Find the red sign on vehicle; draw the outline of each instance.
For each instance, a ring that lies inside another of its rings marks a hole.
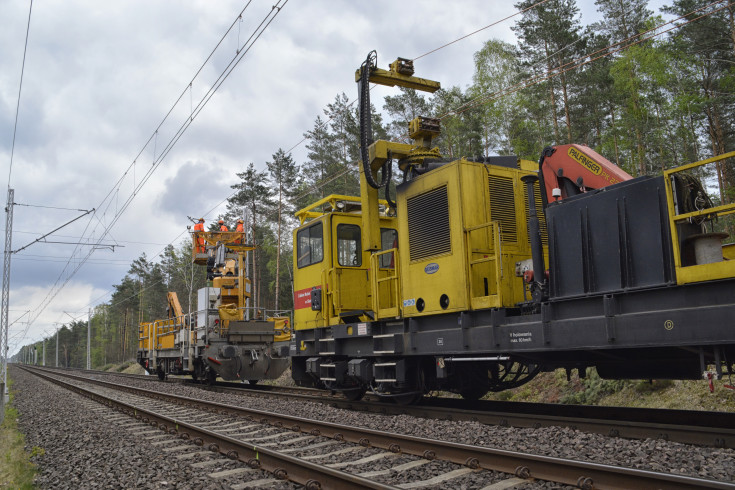
[[[296,310],[311,307],[311,290],[314,288],[306,288],[301,290],[294,292],[294,309]],[[321,289],[321,286],[316,286],[316,289]]]

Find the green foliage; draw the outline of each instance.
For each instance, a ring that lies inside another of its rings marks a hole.
[[[565,404],[583,404],[588,405],[595,404],[603,397],[619,391],[627,386],[628,382],[624,380],[608,380],[600,378],[595,369],[590,369],[586,378],[580,380],[580,390],[561,396],[560,403]]]
[[[385,96],[383,108],[392,120],[388,124],[388,134],[392,141],[396,141],[405,143],[409,143],[408,132],[408,126],[409,122],[417,117],[430,115],[432,111],[431,106],[422,94],[414,89],[400,88],[400,94],[395,96]]]
[[[674,380],[642,380],[637,382],[634,386],[635,392],[640,393],[652,393],[665,390],[670,388],[674,386]]]

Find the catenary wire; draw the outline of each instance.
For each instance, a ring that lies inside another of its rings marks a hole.
[[[542,0],[524,9],[520,10],[515,13],[497,21],[474,31],[470,33],[445,44],[439,47],[429,51],[414,58],[412,61],[415,61],[458,42],[464,39],[480,32],[496,25],[507,20],[541,5],[545,3],[550,0]]]
[[[226,68],[222,72],[216,82],[202,99],[195,109],[196,113],[191,115],[169,142],[165,149],[154,162],[141,180],[135,186],[134,190],[121,207],[117,211],[111,222],[102,231],[98,239],[98,245],[105,238],[109,231],[116,223],[154,171],[160,164],[196,117],[200,113],[217,90],[229,76],[245,55],[286,4],[289,0],[278,0],[255,31],[244,45],[248,49],[241,49]],[[69,274],[61,285],[57,287],[72,261],[78,249],[75,249],[67,264],[49,292],[34,313],[26,329],[26,333],[30,326],[89,258],[94,249],[89,251]],[[135,165],[138,157],[134,161],[104,199],[103,203],[118,189],[123,179]],[[150,138],[140,153],[144,151],[150,142]],[[83,234],[83,237],[89,227],[89,223]],[[157,130],[151,138],[157,134]]]
[[[26,57],[29,34],[32,10],[33,0],[30,0],[29,10],[23,57],[20,80],[18,94],[14,127],[10,161],[8,179],[8,188],[10,188],[11,184],[12,169],[14,156],[14,150],[16,138],[20,103],[22,90],[24,70]]]
[[[697,9],[671,21],[662,24],[624,40],[600,49],[591,54],[576,59],[542,74],[503,90],[480,96],[443,115],[440,119],[456,116],[470,109],[548,80],[568,71],[575,69],[633,46],[679,28],[720,11],[730,6],[735,2],[723,6],[716,10],[701,15],[684,23],[659,32],[655,32],[649,36],[643,38],[643,35],[657,30],[666,25],[670,24],[713,5],[722,3],[720,0]],[[623,46],[619,44],[640,36],[639,39]],[[608,49],[618,46],[614,51]],[[599,53],[603,54],[592,57]]]

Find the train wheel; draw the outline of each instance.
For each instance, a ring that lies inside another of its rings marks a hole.
[[[252,386],[258,385],[257,384],[259,380],[255,379],[251,380],[249,380],[248,383]]]
[[[402,406],[410,405],[419,403],[423,397],[423,393],[410,392],[412,393],[401,394],[391,397],[395,404]]]
[[[215,384],[217,377],[217,373],[211,369],[207,369],[205,372],[204,380],[203,380],[206,384],[211,385]]]
[[[366,388],[357,388],[353,389],[342,391],[342,395],[349,401],[357,401],[363,398],[366,392]]]
[[[480,388],[473,388],[461,389],[459,393],[464,399],[472,401],[478,400],[488,393],[488,389],[484,387]]]
[[[161,366],[159,366],[156,371],[158,377],[160,381],[165,381],[166,377],[166,374]]]

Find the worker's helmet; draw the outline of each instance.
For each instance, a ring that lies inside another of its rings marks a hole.
[[[203,222],[206,220],[203,218],[199,218],[199,222]]]
[[[220,219],[218,222],[220,224],[224,224],[224,221]]]
[[[243,219],[238,219],[237,222],[239,223],[243,223]]]

